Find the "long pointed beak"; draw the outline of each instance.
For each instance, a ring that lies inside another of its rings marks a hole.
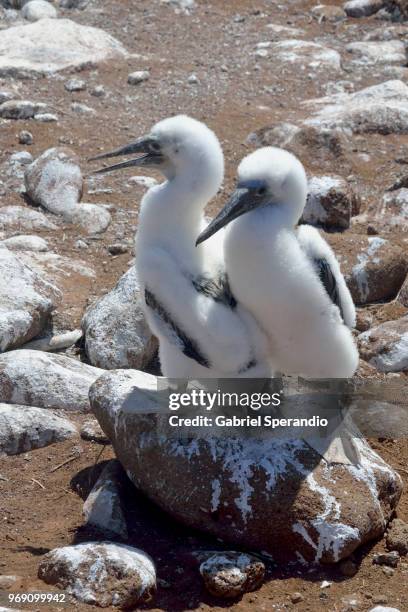
[[[199,236],[196,242],[196,246],[203,242],[219,231],[222,228],[240,216],[244,214],[253,208],[253,198],[250,189],[246,188],[237,188],[232,195],[230,199],[215,218]]]
[[[99,155],[89,158],[88,161],[92,161],[125,155],[129,155],[137,153],[145,153],[142,156],[116,164],[96,170],[93,174],[101,174],[125,168],[137,166],[159,166],[164,160],[162,153],[156,153],[150,149],[152,138],[148,137],[142,137],[134,142],[109,152],[103,153]]]

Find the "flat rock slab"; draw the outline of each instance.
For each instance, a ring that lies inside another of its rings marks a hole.
[[[82,412],[89,412],[88,390],[92,383],[102,374],[102,370],[89,366],[69,357],[37,351],[21,349],[16,351],[11,351],[0,355],[0,385],[2,402],[13,403],[44,408],[61,409]]]
[[[365,304],[393,298],[397,295],[403,284],[408,271],[408,258],[403,250],[389,241],[378,236],[367,237],[363,235],[349,233],[340,235],[336,234],[325,234],[326,239],[334,250],[339,261],[349,289],[356,304]]]
[[[369,330],[360,334],[358,338],[360,353],[363,359],[375,367],[380,371],[385,372],[397,372],[408,370],[408,317],[404,317],[393,321],[388,321]]]
[[[67,419],[56,415],[53,411],[32,407],[6,404],[0,403],[0,454],[14,455],[29,451],[33,449],[41,448],[58,441],[62,441],[77,435],[76,427]]]
[[[389,64],[405,65],[407,61],[407,55],[404,42],[397,39],[392,41],[355,42],[351,43],[346,46],[346,51],[351,55],[354,62],[364,65],[376,65]]]
[[[2,31],[0,39],[0,76],[11,76],[15,78],[27,78],[52,74],[61,70],[72,68],[79,69],[95,65],[110,59],[127,57],[127,52],[120,42],[102,30],[97,28],[80,25],[68,19],[52,19],[46,18],[27,25],[19,25]]]
[[[2,248],[0,258],[0,277],[2,281],[0,287],[0,352],[20,346],[40,333],[43,329],[56,303],[61,297],[57,288],[46,281],[43,277],[19,260],[17,256],[6,248]]]
[[[156,574],[155,567],[150,557],[139,549],[107,542],[91,542],[84,544],[80,544],[55,549],[45,555],[42,560],[39,567],[38,576],[48,584],[52,584],[64,589],[79,601],[105,608],[112,606],[126,609],[151,600],[156,590]]]
[[[364,133],[375,132],[383,134],[402,133],[408,133],[408,86],[400,80],[393,80],[372,86],[351,94],[343,93],[308,101],[304,104],[318,109],[314,116],[305,121],[303,125],[332,129],[343,129],[358,133]]]
[[[218,438],[181,440],[172,437],[158,424],[157,415],[142,413],[155,405],[154,392],[157,387],[156,377],[141,372],[121,370],[104,374],[90,389],[91,406],[102,427],[112,442],[117,456],[132,482],[149,497],[171,515],[187,525],[251,550],[267,551],[278,562],[302,560],[318,563],[334,563],[348,556],[360,545],[381,535],[401,495],[402,485],[400,477],[362,440],[356,441],[361,459],[357,465],[329,464],[304,441],[265,440],[229,438]]]
[[[297,39],[289,39],[274,43],[271,45],[274,61],[277,59],[285,63],[298,64],[304,70],[308,69],[317,70],[330,70],[341,71],[341,58],[339,53],[335,50],[314,42]]]
[[[143,369],[149,364],[157,350],[157,341],[150,331],[141,306],[141,295],[135,267],[133,265],[122,277],[112,291],[102,297],[92,306],[87,311],[82,322],[82,327],[85,337],[85,349],[91,364],[104,369],[130,368]]]

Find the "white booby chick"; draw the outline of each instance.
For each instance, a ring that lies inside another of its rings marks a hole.
[[[113,152],[100,155],[93,159],[140,153],[142,156],[99,170],[103,172],[137,166],[151,166],[161,171],[166,180],[161,184],[150,188],[142,200],[136,242],[136,268],[145,298],[144,309],[150,327],[159,340],[159,354],[163,376],[174,378],[192,378],[265,377],[270,375],[270,367],[253,348],[252,338],[256,324],[245,313],[241,318],[230,290],[224,270],[222,236],[218,236],[198,249],[195,248],[195,239],[205,226],[204,207],[215,196],[223,181],[224,163],[222,149],[216,136],[206,125],[186,116],[176,116],[157,123],[148,135]]]
[[[358,365],[358,353],[350,329],[355,324],[355,309],[334,253],[315,229],[305,226],[295,229],[304,209],[307,195],[307,181],[304,169],[300,161],[287,151],[267,146],[244,158],[238,169],[238,186],[230,200],[196,241],[200,244],[229,223],[224,243],[225,264],[232,292],[239,303],[252,314],[268,338],[270,356],[276,369],[283,373],[312,378],[347,378],[353,375]]]

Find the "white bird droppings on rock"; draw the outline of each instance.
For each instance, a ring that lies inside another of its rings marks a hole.
[[[38,113],[34,115],[34,120],[40,122],[44,123],[57,122],[58,120],[58,116],[52,113]]]
[[[320,69],[327,70],[329,69],[337,71],[341,70],[341,58],[339,53],[333,49],[329,48],[318,43],[296,39],[289,39],[274,43],[271,49],[277,53],[273,53],[273,57],[283,62],[295,63],[304,69]]]
[[[357,213],[359,208],[358,200],[348,183],[340,176],[333,175],[331,176],[315,176],[310,179],[308,184],[309,192],[307,202],[301,219],[306,223],[314,225],[319,225],[328,228],[346,229],[349,227],[351,215]]]
[[[346,46],[346,51],[353,56],[353,61],[360,64],[367,65],[373,65],[392,64],[405,65],[407,61],[407,56],[404,42],[399,40],[392,40],[380,42],[379,41],[367,42],[352,42]]]
[[[85,81],[81,79],[77,79],[73,78],[74,79],[70,79],[64,83],[64,87],[67,91],[71,92],[84,91],[86,88],[86,83]]]
[[[128,84],[132,85],[136,85],[140,83],[149,79],[150,75],[149,71],[145,70],[140,70],[129,74],[127,80]]]
[[[123,608],[133,608],[138,604],[150,601],[156,592],[156,573],[154,564],[150,557],[142,551],[133,547],[105,542],[90,542],[55,549],[45,555],[40,563],[38,575],[45,583],[54,585],[66,590],[79,601],[103,607],[116,606]]]
[[[2,400],[7,403],[12,403],[43,408],[60,409],[82,412],[89,412],[89,405],[88,392],[91,385],[103,372],[99,369],[85,364],[63,355],[51,354],[33,350],[22,349],[3,353],[0,357],[0,387],[2,391]]]
[[[152,334],[146,322],[141,303],[142,297],[140,290],[135,267],[131,267],[122,277],[112,291],[101,298],[86,312],[81,325],[85,335],[85,349],[90,362],[96,366],[107,369],[126,368],[132,367],[139,369],[146,367],[153,357],[157,350],[157,341]]]
[[[22,9],[21,14],[23,18],[31,22],[34,22],[46,18],[55,19],[57,16],[57,12],[54,6],[49,2],[45,0],[30,0],[29,2],[25,3]]]
[[[91,114],[95,114],[96,112],[94,109],[85,104],[77,102],[75,102],[71,104],[71,110],[76,113],[81,114],[86,114],[90,115]]]
[[[381,228],[385,230],[390,230],[398,228],[401,232],[408,231],[408,188],[402,188],[385,193],[382,199],[374,212],[374,220],[381,224]]]
[[[226,599],[235,598],[247,592],[253,591],[260,587],[263,581],[265,573],[265,566],[262,561],[248,554],[236,552],[218,552],[208,557],[200,566],[200,573],[202,577],[206,588],[212,595]]]
[[[120,538],[126,540],[128,536],[128,532],[124,512],[122,505],[122,491],[127,477],[120,463],[116,460],[111,460],[104,468],[88,496],[83,507],[83,513],[87,524],[92,526],[103,532]]]
[[[50,444],[70,438],[78,434],[76,428],[68,419],[55,415],[53,411],[32,407],[0,403],[0,453],[4,452],[8,455],[14,455],[29,451],[33,449],[41,448]]]
[[[67,68],[75,68],[79,69],[111,59],[126,58],[128,54],[120,42],[100,29],[81,25],[68,19],[51,19],[45,18],[31,24],[12,27],[2,31],[0,41],[0,76],[11,76],[16,78],[41,76],[48,75]]]
[[[369,612],[400,612],[400,610],[396,608],[392,607],[388,607],[380,605],[378,606],[373,607],[375,608],[371,608]]]
[[[95,442],[99,444],[110,444],[110,442],[105,433],[104,433],[96,419],[86,421],[81,427],[80,434],[82,439]]]
[[[31,163],[32,163],[33,159],[32,155],[27,151],[21,151],[15,153],[10,156],[9,161],[10,164],[14,164],[27,165]]]

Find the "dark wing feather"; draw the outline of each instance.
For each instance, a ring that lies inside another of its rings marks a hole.
[[[229,284],[228,278],[226,274],[222,272],[218,277],[214,278],[204,275],[192,279],[192,282],[197,292],[202,293],[208,297],[211,297],[215,302],[224,304],[233,310],[235,309],[237,304],[236,300],[232,294]]]
[[[329,264],[326,259],[320,258],[322,259],[314,259],[313,262],[318,273],[320,279],[328,295],[334,304],[339,308],[341,316],[344,322],[344,315],[343,311],[339,292],[336,279],[331,269]]]
[[[145,300],[146,304],[160,319],[163,322],[169,327],[171,331],[178,339],[182,352],[188,357],[194,360],[201,365],[208,368],[210,367],[208,360],[202,355],[195,341],[188,337],[178,325],[173,320],[168,312],[160,302],[156,298],[153,293],[146,288],[145,291]]]

